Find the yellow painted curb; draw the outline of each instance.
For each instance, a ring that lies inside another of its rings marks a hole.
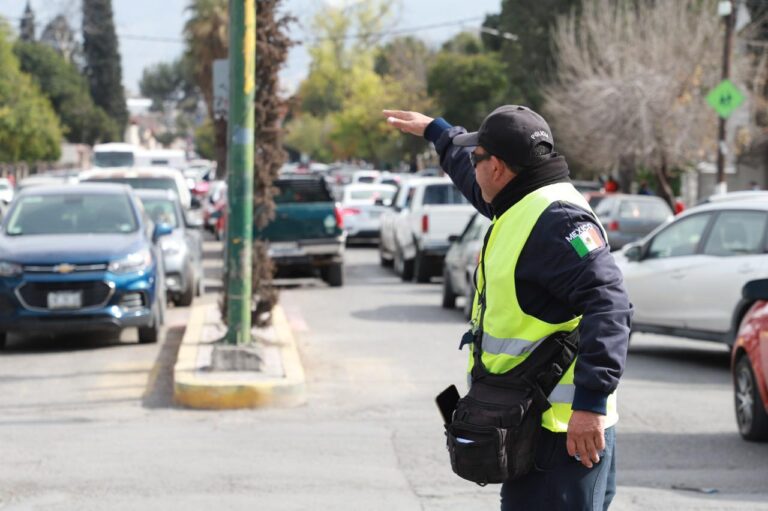
[[[306,387],[304,370],[300,360],[294,337],[282,308],[277,305],[273,311],[273,326],[277,335],[284,372],[284,378],[251,378],[247,377],[223,380],[215,380],[200,374],[197,365],[197,357],[205,322],[215,304],[193,306],[174,369],[174,399],[177,404],[190,408],[203,409],[235,409],[274,406],[286,407],[297,406],[306,402]]]

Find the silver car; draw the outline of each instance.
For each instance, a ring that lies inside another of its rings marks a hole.
[[[464,297],[464,304],[463,311],[466,318],[470,317],[475,293],[474,276],[485,235],[491,222],[488,218],[476,212],[471,218],[460,236],[452,236],[448,239],[452,243],[446,255],[443,271],[443,283],[442,304],[443,308],[454,308],[456,304],[456,297]]]
[[[202,243],[202,222],[187,217],[176,194],[165,190],[135,190],[142,202],[145,210],[154,223],[170,226],[173,230],[160,241],[166,277],[166,288],[170,299],[176,306],[187,306],[191,304],[194,296],[200,296],[203,292]]]

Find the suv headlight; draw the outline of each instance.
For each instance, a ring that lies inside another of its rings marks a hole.
[[[0,261],[0,277],[11,277],[20,275],[23,271],[21,265],[12,262]]]
[[[115,273],[129,273],[141,271],[148,267],[152,264],[152,255],[148,248],[132,253],[121,259],[113,261],[109,264],[109,271]]]
[[[161,246],[162,250],[165,255],[174,256],[182,252],[185,248],[183,243],[177,240],[170,240],[166,239],[161,242]]]

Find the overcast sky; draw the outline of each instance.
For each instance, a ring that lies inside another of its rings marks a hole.
[[[181,33],[186,16],[185,8],[190,0],[112,0],[122,59],[124,85],[129,93],[136,94],[143,69],[150,64],[172,60],[181,54],[183,48]],[[413,33],[431,44],[437,45],[464,29],[477,28],[485,14],[499,12],[501,0],[401,0],[402,7],[394,25],[397,30],[454,22],[460,20],[471,20],[464,23],[419,30]],[[81,0],[31,0],[32,7],[35,12],[38,35],[47,22],[61,12],[66,14],[79,32]],[[309,26],[311,18],[325,2],[337,5],[355,0],[284,0],[284,7],[300,20],[293,30],[292,37],[299,40],[309,36],[303,28]],[[281,76],[284,86],[292,91],[308,71],[309,60],[304,46],[299,45],[292,49],[286,66]],[[0,0],[0,15],[9,18],[12,25],[17,28],[27,0]]]

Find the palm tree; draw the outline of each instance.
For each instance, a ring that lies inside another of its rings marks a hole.
[[[214,60],[227,58],[228,50],[228,0],[192,0],[187,10],[192,14],[184,27],[184,35],[186,42],[186,52],[185,57],[192,63],[195,80],[202,91],[209,111],[209,115],[213,115],[212,69]]]

